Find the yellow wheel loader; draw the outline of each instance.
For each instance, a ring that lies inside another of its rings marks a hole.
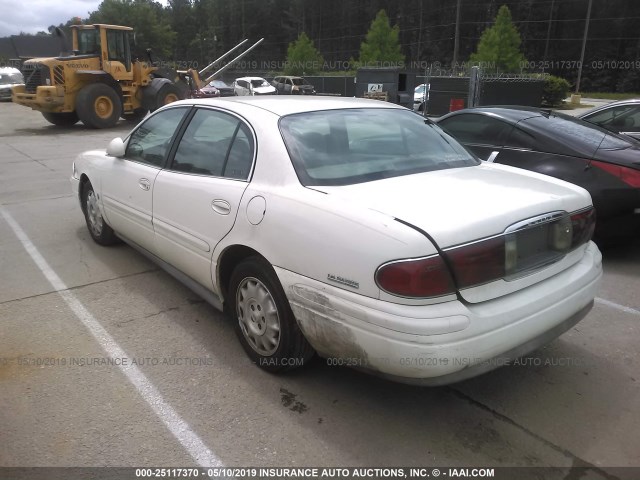
[[[148,113],[168,103],[189,97],[189,87],[176,71],[160,68],[147,61],[133,60],[130,45],[134,31],[131,27],[97,24],[95,25],[72,25],[73,51],[54,58],[38,58],[25,61],[22,68],[25,84],[13,88],[12,101],[41,112],[50,123],[61,126],[70,126],[81,120],[86,126],[93,128],[108,128],[114,126],[120,117],[137,122]],[[64,36],[59,29],[58,34]]]

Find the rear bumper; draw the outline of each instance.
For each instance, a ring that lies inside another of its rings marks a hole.
[[[580,321],[591,309],[602,274],[601,255],[595,244],[590,243],[581,261],[557,275],[519,291],[490,301],[474,304],[452,301],[434,305],[408,306],[368,298],[276,268],[301,329],[312,346],[333,365],[344,365],[366,370],[400,382],[427,385],[440,385],[456,382],[494,369],[551,341]]]

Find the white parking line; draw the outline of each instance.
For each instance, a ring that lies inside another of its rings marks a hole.
[[[132,360],[95,318],[73,294],[69,291],[66,285],[50,266],[16,221],[4,208],[0,206],[0,212],[35,263],[52,286],[63,299],[76,316],[90,332],[110,358],[130,358],[126,365],[119,365],[120,369],[134,386],[142,397],[200,467],[222,467],[222,463],[212,450],[208,448],[202,440],[163,398],[158,390],[147,378],[138,367],[132,364]]]
[[[618,310],[627,313],[640,316],[640,310],[639,310],[612,302],[608,300],[596,297],[595,302]]]

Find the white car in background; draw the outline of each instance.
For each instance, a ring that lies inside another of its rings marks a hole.
[[[421,84],[416,86],[414,90],[414,110],[420,111],[424,110],[428,103],[430,90],[430,84]]]
[[[270,95],[278,95],[277,89],[263,78],[259,77],[243,77],[235,80],[233,84],[233,87],[237,96],[247,96]]]
[[[460,144],[433,123],[397,105],[370,99],[283,97],[184,100],[167,105],[142,121],[125,139],[115,138],[106,149],[86,152],[75,159],[71,181],[93,240],[104,246],[124,239],[233,318],[238,338],[252,361],[272,373],[305,363],[315,352],[339,365],[349,365],[404,382],[434,385],[455,382],[492,369],[557,338],[590,311],[602,273],[600,252],[591,240],[595,215],[588,192],[580,187],[537,173],[476,160]]]
[[[11,67],[0,67],[0,100],[11,100],[12,94],[12,87],[19,85],[24,84],[24,78],[22,74],[18,69]]]

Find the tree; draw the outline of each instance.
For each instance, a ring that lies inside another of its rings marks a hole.
[[[315,47],[312,40],[307,36],[305,32],[302,32],[296,41],[289,44],[287,52],[287,58],[284,73],[288,75],[298,75],[314,73],[321,69],[324,59]]]
[[[128,26],[133,27],[136,34],[136,48],[141,52],[150,47],[158,55],[166,57],[171,55],[176,34],[171,28],[168,16],[163,10],[163,6],[151,0],[103,0],[96,11],[91,13],[88,22]]]
[[[359,60],[360,66],[390,66],[394,64],[400,64],[404,62],[405,58],[401,51],[399,40],[399,26],[396,25],[392,28],[385,10],[380,10],[373,21],[366,37],[365,41],[361,43]]]
[[[524,56],[520,50],[521,38],[517,29],[513,24],[510,10],[506,5],[502,5],[499,10],[493,26],[488,28],[483,32],[477,47],[477,52],[472,54],[470,58],[471,62],[476,63],[486,63],[504,72],[515,72],[520,71],[525,60]]]

